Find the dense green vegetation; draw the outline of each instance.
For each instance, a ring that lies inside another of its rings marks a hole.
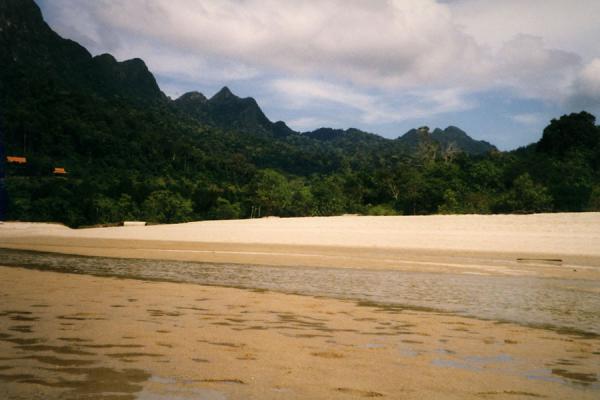
[[[477,142],[455,127],[430,132],[424,127],[393,140],[357,130],[322,129],[301,134],[288,128],[283,122],[271,123],[253,99],[240,99],[225,88],[210,100],[198,93],[189,93],[174,101],[164,96],[141,59],[119,63],[108,55],[93,57],[77,43],[60,38],[43,21],[38,8],[31,0],[0,0],[0,121],[3,149],[7,155],[27,156],[27,165],[5,164],[7,196],[1,193],[3,201],[8,201],[8,219],[63,222],[73,226],[114,223],[122,220],[141,219],[156,222],[174,222],[203,219],[220,219],[270,215],[287,216],[365,214],[487,213],[600,210],[600,131],[593,116],[583,111],[550,122],[539,143],[511,152],[499,152],[486,142]],[[54,167],[65,167],[69,175],[52,175]]]

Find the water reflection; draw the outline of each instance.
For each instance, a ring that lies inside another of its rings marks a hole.
[[[600,335],[600,294],[597,289],[597,282],[584,280],[529,277],[508,277],[476,275],[423,273],[387,270],[259,266],[245,265],[199,263],[178,261],[127,259],[76,256],[0,249],[0,257],[3,265],[16,266],[63,272],[108,276],[235,287],[359,300],[368,306],[386,304],[381,310],[405,307],[446,311],[468,316],[540,326]],[[17,321],[28,322],[32,317],[25,314],[14,313],[11,318]],[[85,318],[82,316],[65,316],[65,318]]]

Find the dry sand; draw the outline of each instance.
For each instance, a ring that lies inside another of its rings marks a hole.
[[[71,230],[60,225],[27,223],[5,223],[0,228],[3,237],[13,235],[51,235],[66,237],[109,239],[162,240],[193,242],[331,246],[458,250],[508,252],[554,253],[600,256],[600,213],[557,213],[553,214],[512,215],[453,215],[377,217],[357,216],[292,218],[271,218],[221,221],[206,221],[167,225],[98,228]]]
[[[363,306],[353,302],[225,288],[85,276],[0,267],[0,399],[143,399],[340,399],[377,398],[402,399],[597,399],[600,364],[600,338],[582,337],[513,325],[471,319],[442,314]]]
[[[390,268],[404,270],[568,277],[600,279],[600,213],[564,213],[558,214],[369,217],[357,216],[298,218],[266,218],[249,220],[207,221],[170,225],[97,228],[73,230],[60,225],[21,223],[5,223],[0,226],[0,247],[26,249],[88,255],[260,264],[368,268]]]

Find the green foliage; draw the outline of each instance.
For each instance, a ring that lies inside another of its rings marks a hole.
[[[451,189],[447,189],[444,193],[443,198],[443,202],[438,208],[438,213],[443,214],[459,214],[464,212],[464,208],[462,206],[460,201],[459,201],[457,193]]]
[[[367,214],[373,216],[391,216],[396,215],[398,214],[396,210],[391,205],[387,204],[381,204],[373,206],[368,206],[367,210]]]
[[[552,198],[546,187],[533,181],[529,174],[525,173],[514,180],[511,190],[505,194],[497,206],[499,211],[508,211],[522,213],[547,212],[552,210]]]
[[[296,178],[289,182],[289,189],[291,193],[291,200],[286,212],[286,216],[309,216],[314,214],[314,198],[310,187],[306,184],[304,180],[300,178]]]
[[[142,205],[143,214],[147,220],[151,222],[170,223],[186,222],[192,219],[192,214],[193,210],[191,200],[183,198],[180,194],[166,190],[159,190],[151,193]]]
[[[548,127],[544,129],[543,135],[537,146],[538,151],[556,155],[563,156],[573,149],[584,149],[589,151],[600,145],[600,133],[595,124],[595,117],[584,111],[579,113],[575,113],[563,116],[557,120],[553,119]]]
[[[272,169],[266,169],[258,172],[255,182],[254,196],[257,205],[261,208],[263,216],[281,216],[285,215],[286,211],[291,204],[292,200],[292,194],[287,179],[280,173]]]
[[[314,204],[312,214],[316,216],[327,216],[344,214],[347,210],[346,205],[346,199],[343,192],[341,179],[342,178],[336,175],[324,177],[314,177],[312,181],[312,191]]]
[[[600,185],[594,186],[591,192],[588,205],[586,211],[596,211],[596,212],[600,211]]]
[[[95,214],[94,222],[101,224],[107,224],[130,220],[134,220],[138,219],[139,215],[137,210],[137,206],[130,195],[126,194],[122,194],[117,200],[103,195],[95,196],[91,202],[92,209]]]
[[[239,203],[230,204],[229,200],[219,197],[218,197],[214,205],[208,213],[208,217],[211,219],[239,219],[241,216],[241,208]]]

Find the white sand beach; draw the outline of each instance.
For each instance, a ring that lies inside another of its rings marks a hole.
[[[61,225],[11,222],[0,225],[0,247],[90,255],[281,265],[392,268],[410,270],[460,271],[476,273],[535,274],[564,277],[573,275],[575,268],[579,278],[600,279],[600,213],[560,213],[524,215],[455,215],[378,217],[356,216],[293,218],[270,218],[222,221],[206,221],[167,225],[70,229]]]
[[[358,216],[283,218],[270,217],[257,219],[214,221],[205,221],[166,225],[97,228],[72,230],[57,224],[15,223],[6,223],[0,226],[0,238],[24,235],[50,235],[63,237],[144,240],[163,240],[189,242],[307,245],[417,249],[434,249],[507,252],[556,253],[600,256],[600,213],[557,213],[553,214],[510,215],[445,215],[423,216]]]

